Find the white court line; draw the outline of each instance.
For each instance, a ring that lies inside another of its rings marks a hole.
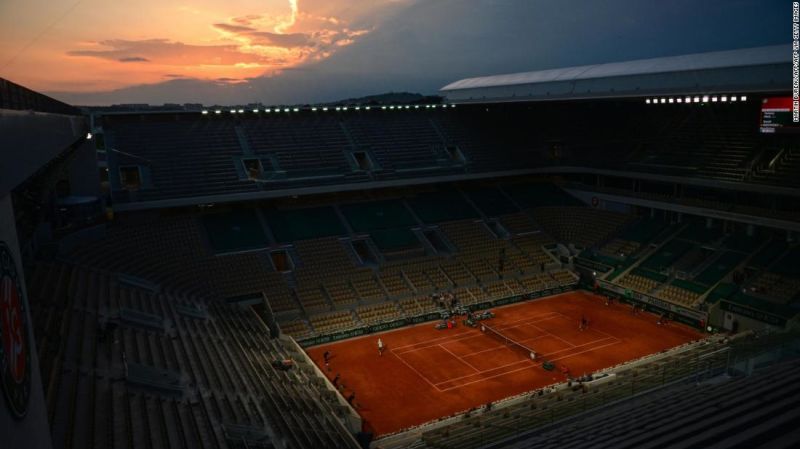
[[[405,348],[434,342],[440,340],[453,339],[456,341],[461,339],[457,337],[466,336],[471,336],[473,333],[467,332],[465,333],[461,333],[455,336],[451,335],[431,339],[405,345],[394,348],[395,350],[399,350]],[[535,320],[531,322],[545,321],[556,317],[551,315],[561,315],[556,312],[549,312],[547,313],[533,316],[505,323],[504,326],[510,324],[519,323],[524,321]],[[540,320],[541,317],[547,317]],[[515,326],[511,326],[510,328]]]
[[[552,359],[549,361],[555,361],[568,358],[588,352],[590,352],[602,348],[614,345],[619,343],[623,340],[617,339],[617,341],[611,342],[597,347],[589,348],[585,350],[576,353],[570,354]]]
[[[468,366],[472,369],[477,373],[483,372],[482,371],[478,369],[471,364],[464,360],[459,356],[458,356],[440,344],[441,345],[437,345],[437,346],[453,356],[454,357],[459,361],[464,364]]]
[[[590,327],[586,329],[588,330],[599,333],[611,338],[618,338],[614,336],[602,331]],[[559,312],[553,312],[555,313],[566,319],[570,321],[572,321],[573,320],[569,317]],[[590,323],[591,325],[591,320]]]
[[[462,376],[456,377],[440,382],[436,383],[437,386],[442,384],[449,383],[454,381],[471,377],[479,376],[480,374],[487,373],[503,368],[528,362],[532,362],[531,359],[522,359],[503,365],[501,365],[491,369],[482,371],[478,373]],[[506,371],[496,375],[501,375],[512,372],[517,371],[516,370],[512,371]],[[535,364],[531,366],[536,366],[540,364],[539,362],[533,362]],[[493,377],[483,378],[480,379],[487,379]]]
[[[542,317],[548,317],[541,320],[545,320],[554,318],[557,316],[549,316],[552,315],[562,315],[557,312],[546,312],[548,313],[541,314],[519,319],[520,320],[509,321],[499,326],[504,326],[510,324],[525,322],[531,320],[535,320]]]
[[[595,340],[586,343],[555,351],[545,354],[538,354],[542,357],[547,357],[555,354],[584,346],[602,342],[611,339],[620,340],[614,337],[606,337]],[[471,353],[460,357],[469,357],[487,351],[487,350],[481,351],[473,353]],[[547,337],[544,335],[540,337]],[[504,345],[499,347],[505,347]]]
[[[445,389],[440,388],[439,385],[456,381],[460,379],[476,376],[523,363],[530,362],[527,358],[487,370],[479,370],[463,358],[503,347],[502,345],[462,356],[459,356],[441,345],[479,337],[484,333],[465,332],[457,335],[449,335],[402,346],[390,350],[396,357],[438,391],[442,392],[512,373],[540,365],[540,363],[486,377]],[[428,348],[438,346],[463,363],[475,370],[475,374],[457,377],[434,384],[423,374],[403,359],[400,355]],[[505,330],[526,326],[531,326],[543,334],[527,339],[519,340],[520,342],[535,340],[546,336],[550,336],[569,345],[570,347],[544,355],[546,357],[566,351],[612,339],[616,341],[572,354],[568,354],[551,360],[560,360],[621,342],[621,340],[602,331],[591,329],[593,331],[608,337],[577,345],[575,345],[552,333],[533,324],[557,318],[562,318],[572,322],[572,318],[558,312],[549,312],[544,314],[536,315],[505,323],[496,329]],[[398,351],[405,348],[414,348],[404,351]],[[436,341],[441,343],[432,344]]]
[[[458,337],[465,337],[473,335],[468,332],[463,332],[456,335],[450,335],[442,337],[439,337],[414,343],[401,346],[394,348],[395,352],[405,348],[413,347],[428,344],[435,346],[439,343],[433,343],[437,341],[452,339],[453,341],[457,341],[462,339]],[[405,352],[408,352],[419,349],[425,349],[423,348],[415,348]]]
[[[436,387],[440,392],[444,392],[459,388],[461,388],[475,383],[482,382],[498,377],[517,372],[537,367],[542,364],[537,362],[535,364],[516,369],[487,377],[485,377],[468,382],[456,385],[451,387],[446,388],[442,388]]]
[[[440,347],[477,372],[468,376],[452,378],[439,383],[450,382],[454,380],[489,372],[528,361],[529,360],[525,359],[496,367],[489,370],[482,371],[476,368],[466,361],[462,359],[451,351],[441,346],[441,343],[419,348],[412,349],[401,352],[396,351],[399,349],[425,344],[438,340],[450,339],[447,343],[464,340],[468,338],[475,338],[484,334],[482,333],[476,334],[472,332],[468,332],[460,335],[443,337],[437,338],[395,348],[388,348],[390,352],[432,387],[440,391],[444,391],[435,384],[417,369],[412,366],[400,355],[429,348],[436,346]],[[542,316],[547,316],[549,317],[533,322],[539,322],[555,318],[557,317],[548,315],[559,315],[555,312],[549,312],[549,313],[526,318],[522,320],[515,321],[508,324],[518,323],[525,320],[529,320],[538,318]],[[540,335],[534,338],[544,337],[546,335]],[[525,325],[530,323],[521,323],[520,325]],[[491,349],[494,349],[505,346],[499,346]],[[462,338],[454,338],[456,337],[464,337]]]
[[[542,329],[537,326],[533,325],[535,324],[531,324],[529,325],[533,327],[544,333],[545,333],[573,347],[575,347],[575,345],[574,345],[568,341],[546,330]]]
[[[391,349],[390,348],[390,352],[408,367],[413,371],[421,378],[428,383],[432,387],[440,392],[444,391],[438,387],[434,384],[424,375],[398,355],[393,353]]]
[[[499,346],[494,346],[490,348],[475,352],[470,353],[460,356],[461,357],[465,357],[463,358],[469,357],[486,352],[491,351],[497,350],[498,348],[502,348],[506,347],[505,345],[501,345]],[[547,337],[547,335],[540,335],[538,336],[523,340],[519,340],[520,342],[524,342],[531,341],[542,338]]]
[[[528,366],[488,377],[479,379],[455,386],[443,389],[438,387],[436,387],[440,392],[444,392],[463,387],[474,383],[481,382],[516,372],[536,367],[541,365],[541,363],[537,363],[536,365]],[[601,348],[613,345],[622,342],[618,338],[618,341],[613,342],[593,348],[588,349],[574,354],[570,354],[557,358],[549,360],[554,361],[565,359]]]
[[[425,349],[425,348],[435,346],[443,343],[433,343],[442,340],[450,340],[445,343],[465,340],[463,339],[473,338],[476,334],[473,332],[466,331],[458,334],[459,335],[450,335],[422,341],[393,348],[393,351],[400,353],[412,352],[416,350]],[[499,330],[504,330],[513,328],[532,323],[536,323],[556,318],[556,316],[539,319],[535,319],[539,316],[526,318],[526,320],[535,320],[528,323],[522,323],[515,326],[510,326],[502,328],[498,327]],[[415,347],[406,351],[401,351],[401,350],[410,347]],[[520,323],[521,320],[506,324]],[[422,345],[430,345],[428,346],[416,347]]]
[[[510,366],[529,361],[529,359],[522,359],[505,365],[501,365],[487,370],[479,371],[479,373],[452,378],[435,384],[438,385],[456,380],[474,376],[484,373],[490,372],[502,368]],[[560,350],[545,354],[541,354],[540,357],[544,358],[548,358],[553,355],[562,352],[574,349],[579,347],[602,342],[608,340],[608,338],[603,338],[577,346]],[[616,338],[615,337],[616,343],[622,341]],[[592,350],[595,348],[590,348],[583,352]],[[559,359],[551,359],[555,361]],[[603,347],[603,345],[597,347]],[[508,372],[514,372],[513,370]],[[583,353],[579,352],[578,354]]]
[[[451,340],[417,348],[410,349],[403,351],[395,351],[400,354],[403,354],[446,344],[463,341],[469,339],[485,337],[484,333],[469,332],[461,334],[457,336],[453,336]],[[497,329],[503,331],[529,325],[532,323],[537,323],[558,317],[551,317],[533,321],[530,323],[521,323],[514,326],[499,328]],[[524,339],[514,340],[518,342],[524,342],[540,338],[551,334],[546,331],[542,334]],[[408,345],[400,347],[405,348],[412,345]],[[427,341],[418,343],[418,344],[427,343]],[[440,340],[440,338],[435,340]]]

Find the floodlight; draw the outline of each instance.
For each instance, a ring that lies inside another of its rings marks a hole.
[[[87,140],[91,140],[93,138],[93,134],[91,132],[87,132],[86,138]]]
[[[207,110],[203,110],[202,113],[203,115],[207,115],[208,113],[208,111]]]
[[[220,110],[215,110],[215,114],[220,114],[223,112]]]

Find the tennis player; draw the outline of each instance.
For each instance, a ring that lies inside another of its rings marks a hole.
[[[378,351],[380,356],[382,356],[383,353],[385,348],[384,344],[381,339],[382,338],[378,338],[377,343]]]

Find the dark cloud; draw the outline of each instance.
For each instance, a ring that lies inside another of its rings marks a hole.
[[[314,44],[311,35],[302,33],[278,33],[267,31],[261,31],[250,26],[252,20],[259,18],[259,16],[248,16],[245,18],[237,18],[231,19],[238,24],[218,23],[213,24],[214,28],[243,37],[249,38],[254,45],[258,45],[287,48],[308,47]]]
[[[674,0],[670,2],[642,2],[638,0],[608,0],[602,3],[577,0],[563,0],[556,4],[542,0],[442,0],[417,2],[387,18],[373,31],[324,59],[281,71],[277,75],[251,79],[246,82],[227,84],[213,80],[171,80],[156,84],[135,86],[108,92],[86,93],[51,92],[55,97],[73,104],[194,102],[232,104],[261,101],[267,104],[315,103],[390,91],[433,93],[449,82],[468,77],[738,48],[786,43],[791,32],[782,0],[706,0]],[[126,47],[129,53],[106,56],[114,59],[139,55],[154,60],[150,52]],[[246,27],[257,19],[239,18],[231,22]]]
[[[118,61],[123,62],[148,62],[150,61],[146,58],[135,56],[133,57],[127,57],[119,58]]]
[[[258,15],[245,15],[247,16],[236,17],[232,19],[232,21],[242,25],[248,25],[252,23],[254,21],[258,20],[262,18],[262,16]]]
[[[223,23],[216,23],[212,26],[221,30],[233,33],[245,33],[249,32],[256,31],[256,29],[248,26],[240,25],[235,25]]]
[[[236,45],[193,45],[165,39],[131,40],[113,39],[103,41],[98,44],[110,48],[106,50],[77,50],[66,52],[70,56],[99,58],[120,61],[124,60],[137,61],[144,59],[154,63],[168,65],[231,65],[241,63],[259,63],[268,64],[273,62],[263,56],[239,51]]]
[[[284,34],[260,31],[245,33],[250,37],[254,39],[253,43],[258,45],[282,47],[286,48],[303,47],[311,46],[313,42],[308,34],[298,33]]]

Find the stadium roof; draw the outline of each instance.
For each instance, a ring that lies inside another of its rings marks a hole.
[[[88,122],[78,109],[0,77],[0,148],[7,151],[0,152],[0,197],[17,186],[70,146],[82,140],[88,130]]]
[[[639,97],[654,95],[678,95],[700,93],[721,93],[789,91],[791,84],[791,45],[786,45],[769,46],[619,62],[462,79],[440,89],[449,101],[467,103],[522,101]]]

